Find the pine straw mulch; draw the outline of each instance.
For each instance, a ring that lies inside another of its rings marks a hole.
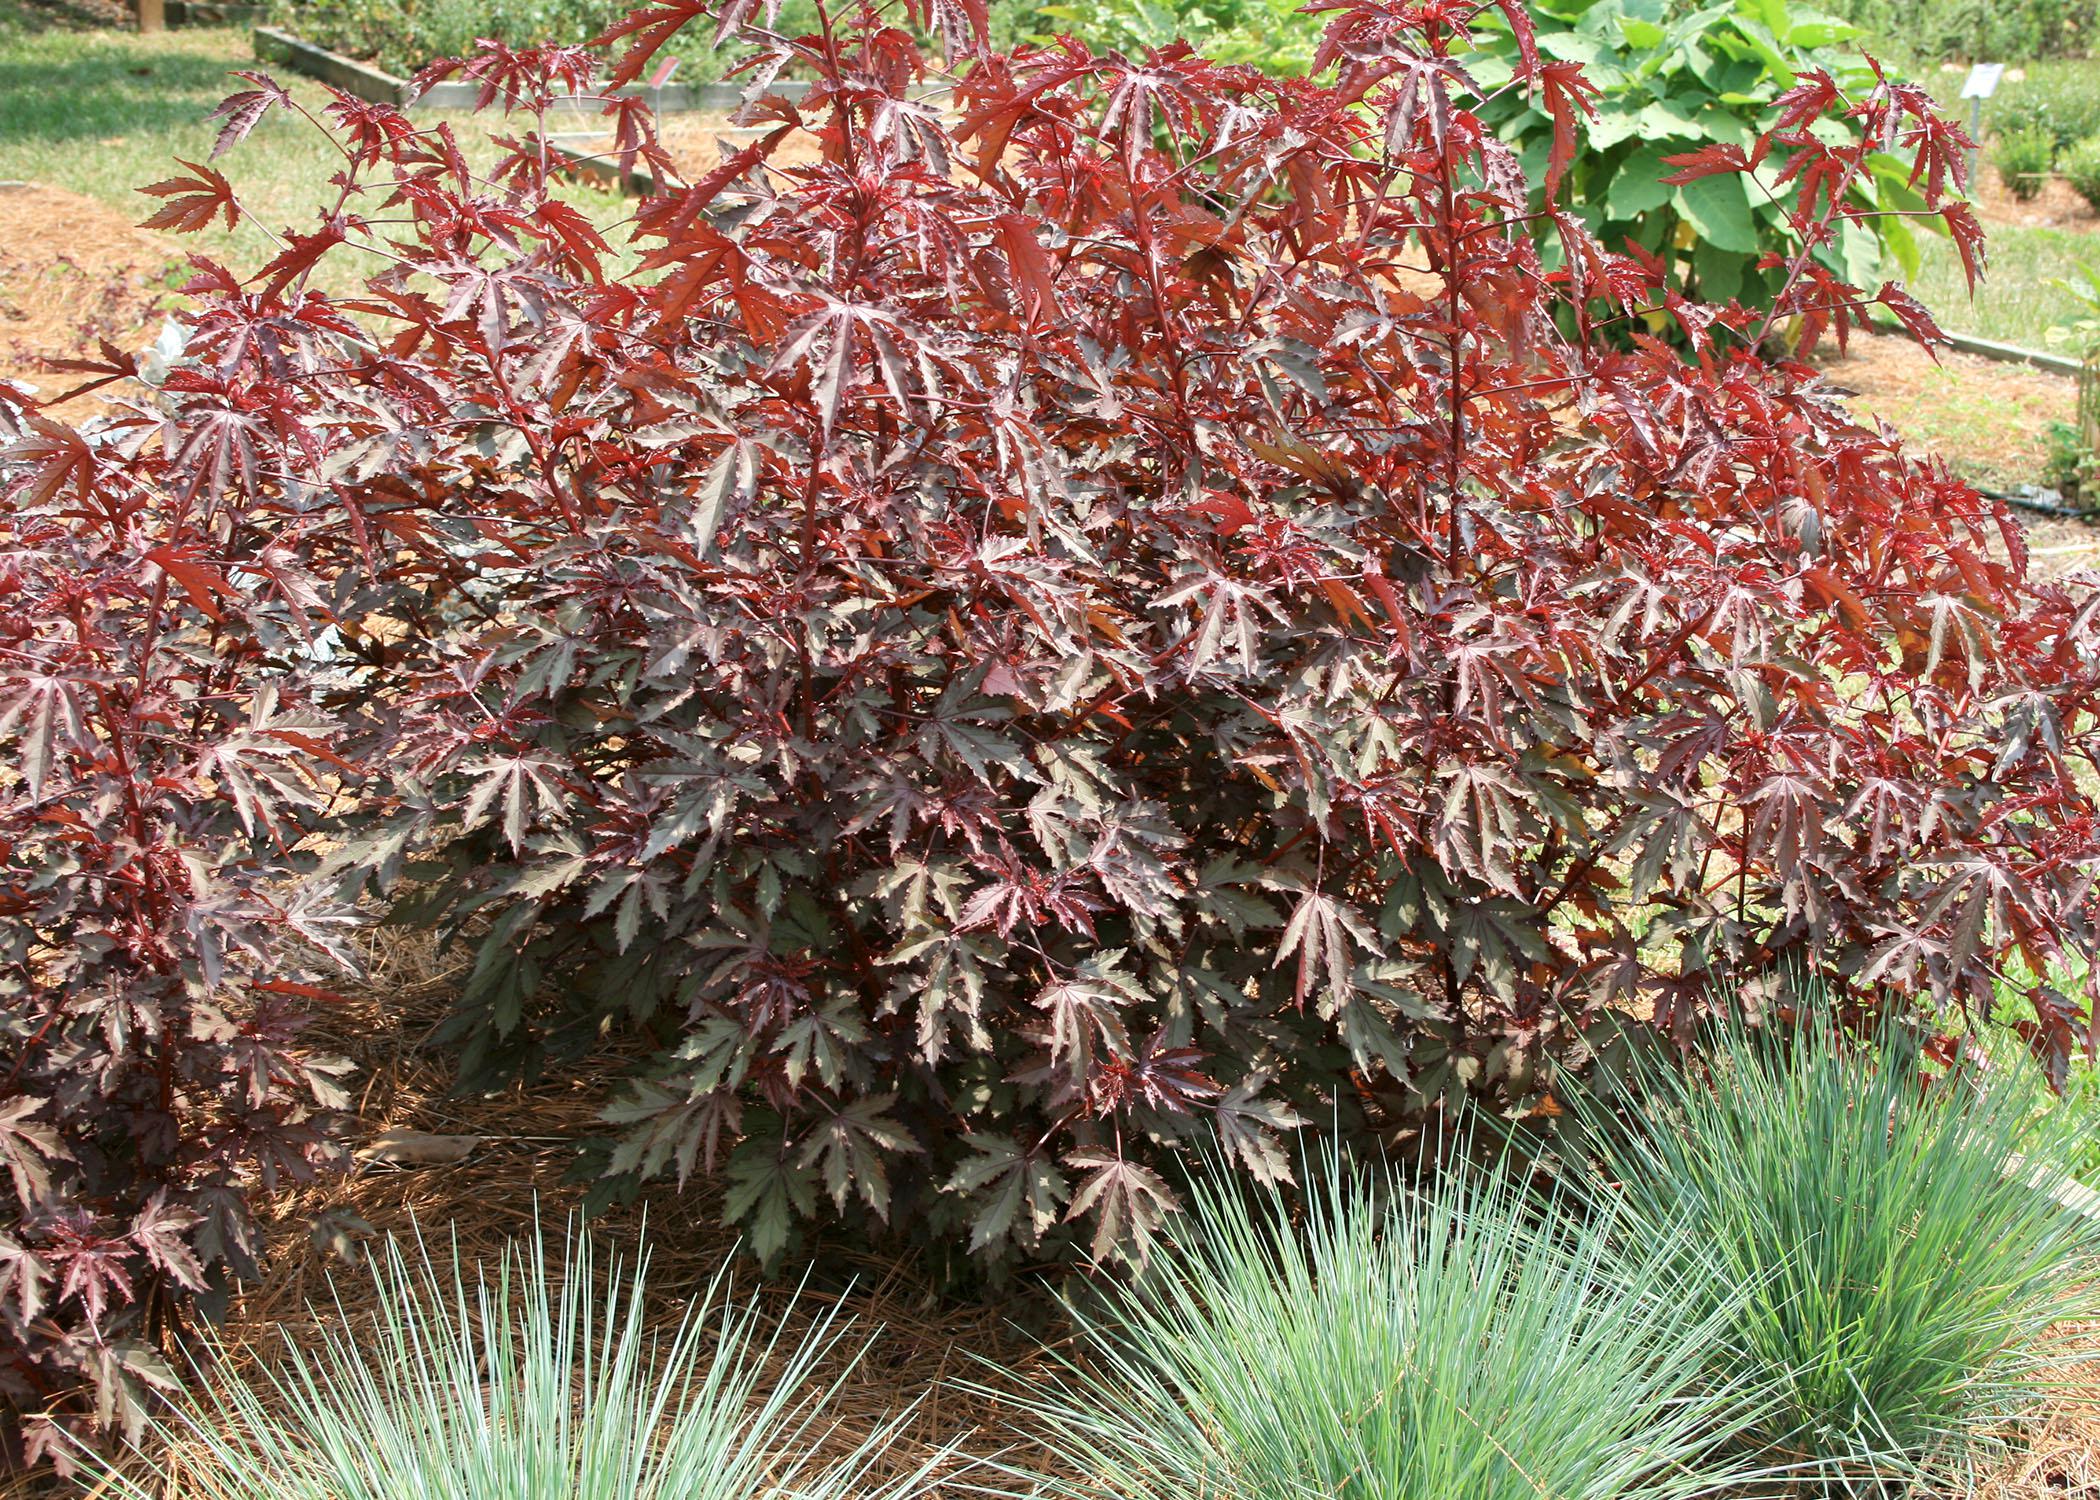
[[[1974,1493],[1977,1500],[2089,1500],[2100,1495],[2100,1322],[2076,1325],[2069,1333],[2066,1353],[2089,1357],[2096,1362],[2075,1368],[2065,1379],[2062,1389],[2030,1425],[2022,1448],[1981,1481]]]
[[[1969,481],[1996,488],[2043,483],[2049,467],[2049,433],[2052,422],[2074,420],[2077,383],[2069,376],[1943,348],[1937,358],[1905,336],[1854,331],[1842,358],[1833,348],[1818,358],[1824,374],[1834,385],[1855,394],[1854,407],[1870,419],[1881,419],[1907,437],[1915,450],[1936,452]]]
[[[371,983],[322,1021],[315,1045],[353,1058],[357,1138],[367,1143],[387,1130],[478,1136],[477,1148],[456,1164],[398,1167],[363,1163],[351,1174],[279,1194],[263,1206],[270,1257],[267,1279],[237,1302],[225,1334],[241,1363],[267,1358],[285,1340],[309,1344],[323,1317],[334,1323],[331,1283],[354,1319],[370,1309],[363,1276],[317,1245],[310,1226],[323,1214],[354,1215],[377,1233],[423,1234],[439,1255],[455,1240],[465,1261],[493,1265],[508,1243],[540,1223],[557,1237],[582,1192],[563,1180],[574,1140],[599,1133],[597,1108],[626,1060],[604,1059],[535,1084],[477,1098],[452,1095],[444,1057],[426,1044],[465,966],[421,942],[374,943]],[[844,1454],[891,1417],[918,1403],[884,1466],[885,1475],[904,1475],[938,1454],[949,1500],[998,1482],[997,1462],[1042,1465],[1046,1457],[996,1399],[960,1387],[965,1381],[1019,1394],[1037,1386],[1071,1350],[1068,1331],[1048,1293],[1019,1284],[986,1301],[945,1297],[911,1260],[831,1243],[799,1289],[790,1275],[766,1279],[744,1265],[735,1284],[758,1301],[785,1349],[796,1347],[820,1314],[834,1309],[851,1319],[851,1330],[820,1374],[841,1379],[833,1428],[818,1452]],[[663,1190],[590,1221],[599,1242],[629,1260],[647,1230],[654,1311],[665,1327],[675,1322],[735,1250],[712,1192]],[[2024,1446],[1968,1492],[1977,1500],[2100,1500],[2100,1362],[2080,1372],[2032,1423]],[[0,1500],[53,1500],[71,1490],[42,1481],[0,1487]],[[2071,1348],[2100,1360],[2100,1322],[2069,1330]],[[864,1341],[868,1352],[848,1371],[849,1356]],[[179,1480],[184,1454],[170,1456]],[[185,1500],[178,1481],[167,1500]]]
[[[466,966],[431,946],[390,935],[372,944],[370,982],[318,1023],[312,1045],[355,1062],[353,1148],[389,1131],[480,1137],[471,1153],[455,1163],[397,1166],[360,1159],[349,1173],[272,1196],[262,1206],[268,1252],[267,1279],[237,1300],[224,1335],[242,1361],[266,1359],[283,1341],[306,1342],[340,1300],[354,1318],[371,1307],[370,1282],[310,1232],[322,1216],[363,1221],[355,1235],[423,1236],[440,1264],[456,1241],[463,1263],[495,1267],[506,1245],[542,1226],[555,1259],[564,1227],[580,1209],[584,1187],[564,1180],[576,1141],[606,1134],[597,1112],[631,1059],[607,1057],[484,1097],[454,1094],[448,1059],[428,1043]],[[1025,1444],[1010,1413],[964,1383],[1023,1391],[1045,1373],[1066,1334],[1052,1297],[1024,1286],[972,1300],[945,1296],[912,1260],[836,1243],[822,1244],[799,1288],[793,1271],[763,1278],[753,1263],[733,1264],[737,1235],[721,1224],[718,1194],[698,1187],[682,1194],[668,1184],[589,1220],[589,1231],[610,1259],[631,1266],[646,1231],[650,1301],[665,1331],[679,1320],[726,1264],[732,1265],[733,1295],[761,1306],[766,1334],[780,1335],[775,1369],[827,1312],[851,1324],[817,1372],[817,1383],[840,1382],[818,1455],[845,1455],[870,1433],[916,1404],[879,1468],[882,1476],[904,1476],[931,1460],[957,1496],[988,1479],[985,1465]]]
[[[0,376],[54,393],[89,377],[47,369],[44,359],[92,356],[101,337],[129,353],[137,353],[157,333],[166,268],[181,259],[182,248],[166,236],[139,228],[123,213],[82,195],[38,184],[0,184]],[[71,408],[66,414],[77,420],[88,412]]]

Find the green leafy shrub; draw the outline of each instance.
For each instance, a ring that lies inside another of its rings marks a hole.
[[[1863,58],[1841,45],[1855,40],[1857,30],[1824,14],[1773,0],[1743,0],[1686,13],[1657,0],[1542,0],[1533,7],[1541,53],[1579,65],[1595,93],[1586,99],[1581,147],[1567,162],[1559,198],[1608,249],[1630,242],[1669,264],[1674,287],[1707,300],[1765,306],[1783,283],[1784,265],[1760,266],[1761,258],[1793,243],[1788,214],[1798,183],[1786,187],[1792,150],[1780,141],[1755,172],[1672,183],[1671,159],[1713,149],[1747,151],[1772,126],[1778,97],[1811,73],[1824,72],[1849,93],[1872,85]],[[1518,148],[1533,183],[1543,182],[1553,153],[1556,119],[1547,97],[1506,86],[1521,58],[1514,33],[1482,24],[1483,50],[1465,62],[1487,97],[1479,113]],[[1833,273],[1858,286],[1899,270],[1913,278],[1919,267],[1910,218],[1884,216],[1848,220],[1817,256]],[[1861,208],[1883,214],[1920,208],[1907,161],[1876,152],[1847,182],[1848,197]],[[1858,139],[1856,122],[1832,116],[1816,124],[1821,140]],[[1557,230],[1540,222],[1541,256],[1554,265],[1568,253]]]
[[[2065,1160],[2065,1118],[2036,1110],[2034,1071],[1937,1067],[1914,1035],[1890,1021],[1863,1039],[1840,1031],[1826,1006],[1812,1002],[1795,1024],[1720,1022],[1684,1067],[1649,1056],[1633,1069],[1625,1122],[1610,1121],[1588,1100],[1580,1111],[1595,1123],[1609,1199],[1626,1214],[1636,1244],[1680,1231],[1712,1252],[1689,1291],[1700,1308],[1727,1319],[1716,1376],[1770,1392],[1749,1433],[1765,1452],[1833,1481],[1900,1480],[1957,1472],[2044,1391],[2059,1363],[2058,1321],[2091,1314],[2098,1229],[2049,1195]]]
[[[1949,59],[2023,62],[2038,59],[2084,57],[2096,40],[2096,17],[2100,11],[2094,0],[1826,0],[1827,9],[1862,29],[1876,47],[1927,66]]]
[[[1279,76],[1307,73],[1320,41],[1322,18],[1306,14],[1302,0],[1060,0],[1035,11],[1035,22],[1046,32],[1069,32],[1093,47],[1138,52],[1184,40],[1218,61],[1252,65]]]
[[[538,1234],[506,1252],[493,1276],[461,1266],[456,1245],[441,1265],[420,1241],[408,1249],[389,1239],[371,1260],[369,1294],[318,1309],[316,1341],[285,1339],[283,1351],[251,1377],[234,1377],[228,1351],[213,1344],[214,1366],[154,1428],[144,1463],[116,1464],[91,1456],[90,1468],[120,1500],[365,1500],[824,1500],[901,1500],[924,1491],[924,1468],[887,1481],[878,1477],[896,1421],[881,1424],[856,1448],[830,1460],[811,1456],[833,1421],[831,1377],[818,1374],[845,1335],[828,1311],[800,1339],[763,1336],[757,1307],[733,1301],[725,1272],[696,1291],[674,1330],[649,1330],[646,1257],[601,1279],[589,1237],[571,1235],[563,1262],[551,1262]],[[180,1456],[178,1488],[169,1469],[153,1450]]]
[[[1758,0],[1698,9],[1664,0],[1548,0],[1530,7],[1540,50],[1549,57],[1580,62],[1596,93],[1559,197],[1611,249],[1629,240],[1675,264],[1678,287],[1709,299],[1736,297],[1757,306],[1777,291],[1780,273],[1756,267],[1761,254],[1787,240],[1786,212],[1776,192],[1785,152],[1760,176],[1668,184],[1666,158],[1721,143],[1745,149],[1770,124],[1775,100],[1807,70],[1824,69],[1856,91],[1872,74],[1850,46],[1863,30],[1825,12]],[[1042,10],[1041,17],[1095,45],[1137,50],[1186,38],[1209,55],[1285,74],[1304,71],[1317,48],[1321,16],[1306,14],[1293,0],[1071,0]],[[1848,222],[1820,259],[1834,271],[1857,283],[1897,270],[1914,279],[1920,268],[1911,219],[1887,216]],[[1542,181],[1551,150],[1554,117],[1538,98],[1513,91],[1482,105],[1480,115],[1518,145],[1534,184]],[[1911,213],[1921,205],[1908,180],[1908,163],[1877,155],[1851,195],[1865,209]],[[1482,51],[1466,61],[1482,91],[1494,95],[1521,61],[1515,36],[1481,22]],[[1551,265],[1564,254],[1553,226],[1538,222],[1542,253]]]
[[[2008,191],[2020,201],[2029,201],[2038,196],[2052,167],[2055,150],[2054,140],[2049,131],[2041,127],[2026,127],[1998,134],[1992,145],[1992,162]]]
[[[2095,458],[2092,448],[2077,424],[2054,419],[2046,430],[2047,455],[2045,477],[2048,483],[2068,498],[2074,498],[2089,484]]]
[[[2100,134],[2100,62],[2079,61],[2037,64],[2023,69],[2023,77],[2004,81],[1986,108],[1985,125],[1990,132],[1999,136],[2037,130],[2046,132],[2052,144],[2052,158],[2080,141]]]
[[[1103,1313],[1080,1315],[1088,1362],[1034,1409],[1073,1494],[1133,1500],[1453,1500],[1651,1500],[1708,1493],[1726,1477],[1714,1455],[1748,1393],[1700,1379],[1734,1310],[1695,1302],[1685,1283],[1698,1247],[1670,1233],[1627,1265],[1603,1221],[1532,1204],[1507,1173],[1455,1170],[1414,1188],[1386,1176],[1356,1178],[1329,1164],[1315,1179],[1301,1220],[1216,1178],[1193,1187],[1190,1206],[1138,1283],[1111,1287]]]
[[[2075,143],[2059,159],[2058,168],[2076,192],[2096,209],[2100,209],[2100,135]]]

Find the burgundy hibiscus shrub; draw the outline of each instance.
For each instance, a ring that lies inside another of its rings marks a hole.
[[[631,225],[632,272],[545,191],[530,133],[487,184],[380,112],[345,122],[399,208],[325,232],[396,248],[318,428],[330,483],[446,559],[452,594],[397,613],[369,761],[396,771],[391,807],[343,857],[351,880],[416,876],[402,915],[471,935],[479,954],[452,1026],[474,1077],[551,1066],[617,1032],[660,1053],[607,1113],[619,1140],[593,1167],[613,1179],[719,1171],[757,1250],[773,1255],[807,1217],[905,1226],[992,1255],[1076,1237],[1096,1255],[1136,1248],[1172,1196],[1161,1154],[1212,1135],[1253,1175],[1288,1174],[1280,1133],[1307,1117],[1381,1126],[1482,1088],[1522,1106],[1603,1007],[1684,1010],[1713,983],[1802,967],[1949,1007],[1981,1000],[2015,951],[2038,971],[2090,934],[2100,633],[2090,592],[2031,579],[2005,513],[1857,421],[1807,366],[1755,353],[1782,326],[1804,354],[1878,300],[1930,337],[1930,319],[1897,289],[1864,294],[1801,254],[1772,309],[1690,306],[1663,288],[1658,265],[1556,216],[1567,270],[1541,271],[1513,153],[1478,125],[1457,48],[1474,6],[1367,3],[1338,9],[1313,83],[1168,53],[977,52],[978,16],[851,9],[801,38],[719,14],[757,47],[753,145],[678,180],[629,114],[627,145],[667,176]],[[1756,148],[1712,147],[1671,165],[1684,180],[1743,173],[1785,194],[1803,246],[1865,210],[1850,184],[1898,151],[1929,206],[1973,255],[1975,221],[1947,198],[1966,143],[1919,91],[1878,77],[1858,95],[1808,74]],[[1548,190],[1576,153],[1588,86],[1575,65],[1526,57],[1513,82],[1559,123]],[[616,26],[624,80],[702,7],[679,4]],[[472,64],[492,91],[530,96],[546,59],[492,54]],[[1658,308],[1678,322],[1697,358],[1622,333]],[[2065,1046],[2075,1001],[2043,995],[2044,1048]],[[767,164],[797,127],[821,141],[818,165]],[[899,26],[943,31],[956,60],[935,68]],[[799,104],[764,92],[787,71],[815,80]]]
[[[582,52],[492,49],[462,66],[508,109],[492,161],[392,110],[340,97],[326,121],[344,151],[340,202],[249,281],[200,266],[187,354],[153,403],[87,436],[78,502],[18,443],[10,503],[196,613],[157,670],[207,681],[142,725],[200,826],[241,832],[237,878],[282,921],[240,954],[263,973],[302,937],[274,875],[307,816],[291,786],[325,787],[342,817],[326,887],[473,944],[475,960],[448,1031],[474,1084],[612,1046],[651,1059],[606,1110],[613,1134],[588,1165],[615,1188],[657,1174],[718,1174],[757,1251],[777,1255],[808,1219],[892,1227],[995,1256],[1135,1253],[1173,1196],[1164,1165],[1183,1143],[1214,1140],[1251,1174],[1283,1178],[1299,1122],[1385,1129],[1471,1090],[1528,1109],[1606,1009],[1683,1015],[1711,985],[1800,967],[1945,1010],[1983,1000],[2016,955],[2036,973],[2094,936],[2100,608],[2090,581],[2033,578],[2009,516],[1857,419],[1801,357],[1879,301],[1929,339],[1930,318],[1899,291],[1848,288],[1803,251],[1769,309],[1687,304],[1650,260],[1554,212],[1564,268],[1541,269],[1515,156],[1479,124],[1460,53],[1475,6],[1379,0],[1339,7],[1311,82],[1166,53],[986,52],[981,12],[854,7],[785,37],[739,0],[713,22],[753,45],[752,143],[679,175],[633,103],[611,105],[621,153],[661,183],[611,235],[563,196],[545,101],[586,81]],[[1670,163],[1684,180],[1738,172],[1787,197],[1799,244],[1817,246],[1860,208],[1850,183],[1894,152],[1973,260],[1975,220],[1946,196],[1966,143],[1917,90],[1881,79],[1855,94],[1811,73],[1785,96],[1771,138]],[[1547,197],[1580,147],[1581,70],[1524,50],[1514,79],[1558,125]],[[274,828],[205,756],[283,712],[302,716],[261,787]],[[158,186],[171,225],[241,210],[228,179],[206,168]],[[703,7],[679,2],[615,27],[624,81]],[[2041,990],[2037,1047],[2060,1056],[2086,1000]],[[312,274],[337,260],[369,267],[361,295],[330,301]],[[233,137],[285,98],[262,82],[228,108]],[[796,131],[814,133],[820,161],[773,164]],[[113,504],[132,484],[155,495],[147,527]],[[1683,330],[1689,358],[1646,335],[1658,310]],[[124,642],[77,680],[139,670]],[[29,628],[69,639],[65,610],[38,604]],[[950,59],[929,61],[905,27],[940,34]],[[42,794],[8,783],[26,827]]]
[[[255,1189],[306,1176],[332,1153],[325,1126],[341,1099],[333,1065],[296,1047],[298,1023],[339,945],[339,916],[297,884],[292,846],[330,795],[329,717],[279,675],[312,653],[327,613],[304,555],[332,524],[301,513],[312,497],[260,472],[259,450],[286,437],[287,422],[252,376],[226,380],[198,369],[169,383],[169,418],[141,408],[80,433],[40,414],[22,390],[0,384],[0,891],[0,1144],[14,1212],[0,1229],[0,1398],[14,1417],[5,1434],[14,1458],[63,1457],[62,1424],[137,1428],[147,1390],[170,1377],[152,1342],[168,1330],[179,1298],[222,1299],[232,1281],[255,1274],[259,1243],[247,1200]]]

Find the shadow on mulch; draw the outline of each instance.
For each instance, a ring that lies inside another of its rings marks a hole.
[[[351,1172],[272,1198],[263,1207],[269,1258],[268,1278],[237,1301],[225,1334],[243,1360],[268,1359],[283,1339],[302,1343],[324,1318],[336,1322],[335,1294],[355,1317],[371,1302],[364,1274],[316,1243],[311,1227],[326,1214],[338,1225],[353,1217],[379,1234],[423,1235],[440,1258],[456,1240],[463,1262],[495,1266],[508,1243],[540,1226],[557,1244],[564,1224],[579,1210],[584,1187],[564,1180],[578,1141],[606,1133],[596,1115],[626,1063],[616,1057],[487,1096],[454,1095],[448,1061],[425,1047],[465,969],[428,945],[388,935],[371,944],[372,979],[347,1006],[322,1018],[312,1042],[356,1062],[356,1140],[404,1130],[481,1138],[463,1161],[405,1168],[361,1160]],[[737,1297],[758,1303],[788,1349],[826,1312],[841,1311],[851,1323],[816,1383],[840,1382],[820,1452],[848,1453],[869,1431],[917,1403],[881,1470],[901,1477],[947,1448],[955,1452],[940,1468],[958,1496],[987,1478],[978,1464],[1027,1446],[1010,1413],[961,1382],[1025,1391],[1043,1376],[1064,1333],[1062,1314],[1048,1292],[1017,1284],[994,1298],[959,1300],[946,1296],[912,1260],[833,1241],[822,1245],[799,1288],[794,1266],[763,1277],[751,1262],[732,1268]],[[589,1220],[589,1232],[620,1262],[630,1265],[646,1234],[651,1311],[668,1332],[734,1253],[738,1235],[720,1222],[718,1194],[665,1186]]]
[[[398,1130],[481,1137],[471,1154],[455,1164],[400,1168],[374,1165],[272,1199],[264,1207],[270,1256],[269,1278],[237,1302],[225,1334],[240,1363],[269,1359],[282,1340],[309,1342],[324,1316],[332,1323],[331,1277],[353,1319],[369,1306],[361,1274],[317,1246],[309,1230],[319,1216],[353,1214],[381,1233],[424,1233],[438,1254],[455,1236],[465,1260],[494,1264],[506,1243],[540,1223],[556,1234],[582,1193],[563,1179],[575,1140],[598,1133],[597,1108],[622,1064],[610,1058],[535,1085],[472,1098],[453,1095],[446,1063],[424,1045],[464,968],[427,944],[388,937],[371,944],[372,980],[347,1006],[324,1017],[314,1043],[357,1062],[359,1140]],[[941,1450],[954,1450],[944,1469],[953,1500],[997,1480],[984,1459],[1040,1466],[1046,1457],[995,1399],[959,1387],[965,1381],[1019,1393],[1035,1389],[1070,1345],[1054,1301],[1043,1291],[1011,1287],[994,1302],[949,1299],[908,1259],[832,1243],[798,1293],[791,1272],[763,1280],[748,1266],[737,1277],[790,1347],[821,1313],[835,1306],[852,1319],[852,1332],[823,1376],[843,1377],[824,1449],[843,1454],[886,1419],[918,1402],[885,1472],[902,1475]],[[714,1194],[666,1190],[592,1221],[592,1232],[625,1259],[647,1234],[654,1315],[668,1328],[734,1250],[736,1236],[719,1224]],[[2100,1496],[2100,1363],[2081,1371],[2032,1422],[2018,1451],[1967,1493],[1976,1500],[2077,1500]],[[46,1479],[0,1484],[0,1500],[55,1500],[78,1489]],[[2072,1330],[2074,1346],[2100,1355],[2100,1323]],[[850,1372],[842,1366],[864,1339],[868,1352]],[[179,1484],[167,1500],[186,1500]]]
[[[135,9],[119,0],[27,0],[27,12],[54,29],[78,30],[136,29],[137,19]]]

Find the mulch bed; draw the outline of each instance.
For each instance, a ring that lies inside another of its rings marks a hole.
[[[137,227],[132,219],[91,198],[36,184],[0,185],[0,376],[54,393],[79,382],[82,376],[49,370],[44,359],[93,354],[101,337],[134,354],[153,339],[159,327],[166,269],[181,258],[183,248],[167,237]],[[64,414],[77,419],[87,413],[77,406]]]
[[[1978,171],[1974,196],[1980,216],[1990,225],[2008,225],[2026,228],[2056,228],[2100,231],[2100,214],[2064,180],[2057,178],[2046,179],[2032,198],[2023,200],[2010,193],[1995,168],[1984,167]]]
[[[1973,482],[1999,488],[2044,481],[2049,463],[2048,435],[2051,423],[2074,418],[2076,383],[2070,376],[1944,349],[1935,357],[1906,336],[1853,332],[1846,355],[1838,358],[1834,345],[1819,357],[1830,382],[1856,394],[1855,408],[1905,434],[1926,434],[1914,444],[1944,456],[1955,470]]]
[[[446,1056],[427,1045],[469,963],[463,953],[388,932],[368,941],[366,985],[318,1018],[311,1045],[356,1063],[353,1150],[390,1131],[479,1138],[463,1160],[418,1165],[359,1160],[349,1172],[275,1196],[263,1205],[268,1278],[238,1299],[223,1335],[239,1366],[272,1361],[286,1340],[302,1342],[341,1304],[354,1319],[370,1307],[369,1283],[312,1232],[317,1221],[356,1226],[354,1235],[424,1236],[439,1263],[456,1241],[464,1264],[495,1267],[506,1244],[542,1225],[556,1259],[564,1227],[580,1209],[585,1186],[565,1180],[576,1141],[606,1134],[597,1111],[631,1060],[607,1057],[549,1078],[486,1095],[455,1095]],[[956,1500],[994,1477],[983,1465],[1028,1444],[1009,1413],[963,1383],[1027,1392],[1046,1378],[1066,1332],[1054,1299],[1033,1282],[1017,1282],[977,1296],[948,1295],[914,1260],[836,1242],[820,1244],[799,1292],[794,1267],[767,1278],[749,1263],[735,1270],[735,1293],[758,1303],[785,1352],[827,1311],[842,1311],[851,1324],[814,1383],[840,1382],[817,1453],[843,1456],[885,1421],[917,1403],[878,1476],[899,1479],[949,1449],[939,1468]],[[630,1266],[646,1235],[652,1326],[668,1334],[736,1249],[737,1233],[721,1224],[719,1194],[700,1185],[685,1193],[666,1183],[589,1221],[591,1232],[612,1259]],[[57,1500],[78,1490],[42,1476],[0,1482],[0,1500]]]
[[[91,28],[136,30],[137,18],[135,8],[122,0],[33,0],[40,10],[47,12],[61,25]]]
[[[307,1340],[323,1315],[335,1322],[331,1284],[354,1319],[370,1304],[359,1273],[316,1245],[309,1228],[323,1213],[357,1218],[375,1232],[427,1236],[440,1255],[455,1237],[465,1260],[493,1264],[506,1242],[540,1224],[556,1235],[579,1204],[582,1189],[563,1180],[573,1141],[600,1133],[596,1111],[624,1060],[610,1058],[538,1083],[483,1096],[454,1096],[444,1058],[427,1044],[467,963],[427,942],[388,936],[370,944],[370,985],[325,1017],[315,1044],[358,1063],[357,1141],[400,1130],[480,1137],[472,1152],[457,1163],[415,1166],[360,1165],[353,1173],[277,1197],[265,1206],[270,1261],[268,1281],[239,1300],[226,1334],[241,1363],[271,1359],[284,1340]],[[837,1359],[821,1375],[841,1375],[836,1417],[819,1451],[844,1454],[884,1420],[919,1401],[885,1472],[900,1476],[945,1449],[949,1500],[980,1494],[1002,1458],[1024,1467],[1046,1462],[1042,1449],[996,1400],[959,1388],[967,1382],[1024,1395],[1052,1376],[1058,1355],[1072,1353],[1054,1298],[1024,1279],[987,1297],[945,1295],[912,1259],[834,1243],[825,1246],[798,1296],[785,1276],[764,1281],[748,1266],[737,1282],[757,1297],[788,1346],[825,1310],[836,1306],[870,1342],[866,1356],[850,1371]],[[701,1187],[683,1195],[666,1185],[591,1222],[600,1242],[628,1256],[648,1236],[654,1318],[668,1330],[735,1248],[735,1235],[719,1224],[717,1195]],[[2100,1496],[2100,1364],[2074,1373],[2029,1426],[2019,1451],[1963,1494],[1973,1500],[2076,1500]],[[0,1500],[53,1500],[73,1492],[46,1479],[0,1484]],[[2080,1347],[2100,1351],[2100,1325],[2074,1330]]]
[[[661,139],[688,180],[702,175],[720,163],[724,146],[733,152],[750,144],[778,126],[770,123],[756,127],[737,126],[729,114],[680,113],[659,119]],[[768,158],[775,167],[784,168],[814,163],[822,159],[818,139],[806,130],[797,130],[778,144]]]
[[[1942,456],[1957,475],[1982,487],[2004,491],[2046,483],[2050,459],[2049,433],[2052,423],[2069,420],[2075,411],[2076,383],[2070,376],[1942,349],[1937,360],[1906,336],[1854,333],[1842,359],[1832,351],[1821,359],[1827,379],[1854,395],[1854,407],[1865,419],[1885,422],[1899,433],[1930,435],[1910,440],[1912,450]],[[2056,518],[2018,509],[2034,568],[2047,575],[2100,567],[2100,522]]]

